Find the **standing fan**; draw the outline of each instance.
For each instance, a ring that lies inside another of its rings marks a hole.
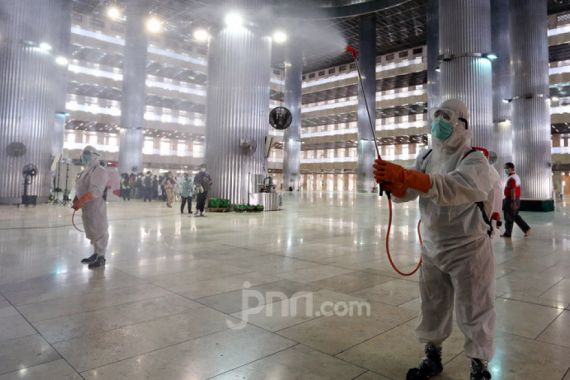
[[[33,205],[35,206],[37,202],[37,195],[28,195],[28,188],[32,182],[34,177],[38,174],[38,170],[36,165],[30,163],[24,166],[22,173],[24,177],[24,193],[22,197],[22,204],[27,205],[25,206]]]

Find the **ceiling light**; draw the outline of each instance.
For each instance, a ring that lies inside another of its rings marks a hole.
[[[56,64],[60,65],[61,66],[67,66],[69,62],[67,58],[63,56],[57,56],[55,59]]]
[[[163,22],[155,16],[151,16],[147,19],[146,24],[146,30],[152,33],[160,33],[162,30]]]
[[[499,57],[496,54],[492,53],[486,53],[488,54],[484,54],[483,56],[491,61],[493,61],[497,59]]]
[[[193,37],[196,41],[201,42],[207,42],[210,36],[207,30],[200,28],[201,29],[196,29],[193,33]]]
[[[243,24],[243,18],[240,13],[234,12],[229,12],[225,17],[225,23],[228,27],[233,28],[238,28],[242,26]]]
[[[107,8],[106,14],[111,20],[115,20],[116,21],[122,18],[122,14],[120,9],[116,6],[114,5],[112,5]]]
[[[41,42],[39,45],[39,49],[45,52],[50,52],[52,50],[52,46],[49,44],[45,42]]]
[[[284,31],[280,30],[278,30],[273,33],[273,41],[276,43],[281,44],[287,41],[287,35]]]

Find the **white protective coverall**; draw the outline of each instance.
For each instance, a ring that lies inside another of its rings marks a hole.
[[[503,190],[503,184],[500,176],[496,169],[491,165],[489,165],[490,170],[491,184],[493,191],[493,201],[492,214],[498,213],[500,215],[502,210]]]
[[[467,118],[467,109],[461,101],[450,100],[443,103],[441,107],[453,110],[458,115],[454,121],[453,135],[443,141],[433,138],[431,154],[426,150],[419,152],[414,169],[429,174],[431,185],[428,194],[409,189],[402,198],[394,198],[395,202],[406,202],[418,198],[423,229],[424,248],[422,252],[423,262],[420,273],[420,283],[421,309],[416,333],[420,342],[440,345],[452,332],[453,313],[454,305],[458,325],[465,337],[465,351],[468,357],[489,361],[494,353],[495,312],[494,308],[495,288],[495,265],[491,239],[488,234],[489,229],[476,202],[483,202],[488,217],[493,209],[494,196],[489,162],[480,151],[471,152],[471,133],[457,117]]]
[[[84,204],[82,211],[82,219],[84,226],[86,236],[90,241],[94,248],[94,252],[99,256],[104,256],[106,251],[109,238],[108,230],[107,209],[106,202],[103,198],[103,194],[107,186],[109,180],[107,172],[99,163],[100,154],[92,146],[88,146],[83,150],[91,152],[92,159],[87,163],[85,169],[80,175],[76,183],[76,195],[79,199],[88,192],[92,193],[93,199]]]

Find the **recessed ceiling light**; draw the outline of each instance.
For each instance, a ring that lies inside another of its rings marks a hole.
[[[243,24],[243,18],[240,13],[235,12],[231,12],[226,15],[224,20],[226,25],[231,28],[238,28],[242,26]]]
[[[122,18],[122,13],[120,9],[117,6],[113,5],[112,5],[107,8],[106,15],[111,19],[116,21]]]
[[[286,42],[288,37],[287,38],[287,34],[284,31],[280,30],[278,30],[273,33],[273,41],[276,43],[281,44]]]
[[[193,33],[193,37],[196,41],[201,42],[207,42],[210,36],[207,30],[200,28],[201,29],[196,29]]]
[[[153,16],[151,16],[147,19],[146,24],[146,30],[152,33],[160,33],[162,30],[163,25],[163,21],[158,18],[159,17]]]

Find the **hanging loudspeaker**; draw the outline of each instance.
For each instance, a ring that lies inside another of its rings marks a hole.
[[[282,130],[286,129],[291,125],[292,121],[292,115],[290,111],[285,107],[280,106],[272,109],[269,115],[269,122],[272,127],[278,130]]]

